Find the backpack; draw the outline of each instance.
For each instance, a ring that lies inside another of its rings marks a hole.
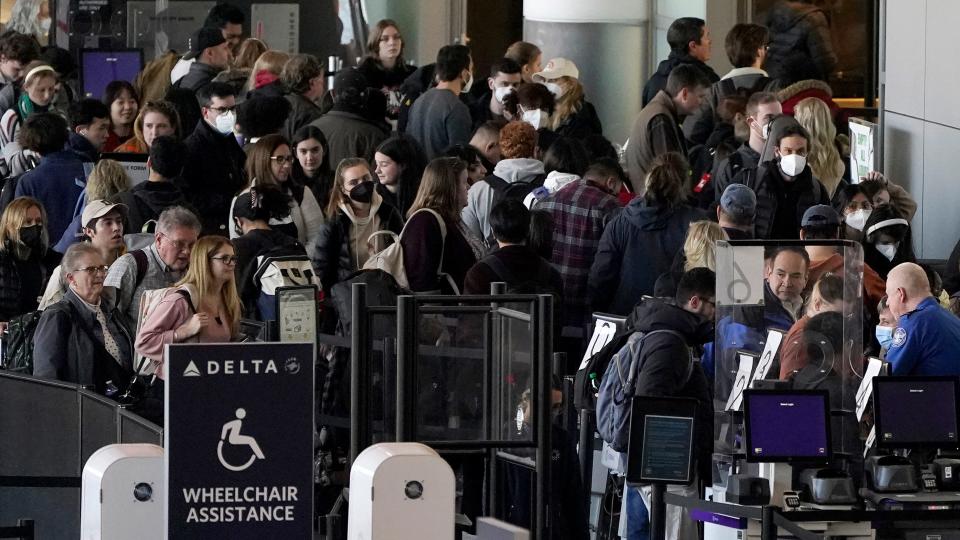
[[[647,333],[636,332],[629,336],[627,342],[612,358],[606,369],[600,384],[596,409],[597,429],[602,439],[618,452],[627,452],[629,438],[630,420],[637,379],[643,368],[642,362],[646,358],[642,353],[643,342],[649,337],[658,334],[670,334],[676,336],[687,348],[684,336],[674,330],[655,330]],[[682,385],[686,385],[693,372],[693,357],[690,353]]]
[[[493,197],[490,209],[499,202],[506,199],[510,199],[524,202],[527,196],[536,189],[543,186],[544,180],[547,178],[545,174],[538,175],[529,181],[520,181],[509,183],[505,180],[495,175],[490,174],[482,180],[493,189]]]
[[[492,254],[485,257],[480,261],[488,266],[503,282],[507,283],[507,294],[551,294],[554,298],[554,306],[558,307],[561,300],[560,292],[549,285],[552,280],[552,267],[545,261],[541,264],[537,274],[532,280],[519,281],[500,258]]]
[[[370,257],[363,266],[363,270],[381,270],[389,274],[395,279],[398,286],[403,289],[410,289],[409,282],[404,265],[403,256],[402,238],[406,229],[405,225],[399,236],[390,231],[379,231],[371,235],[367,242],[372,241],[376,236],[385,235],[389,236],[394,240],[391,245]],[[406,223],[409,224],[414,215],[424,212],[432,214],[437,220],[441,234],[441,253],[437,276],[445,278],[456,295],[460,294],[459,289],[451,277],[439,270],[443,268],[446,235],[447,235],[446,225],[442,217],[434,210],[427,208],[422,208],[409,217]]]
[[[13,318],[9,321],[7,331],[8,335],[4,344],[5,348],[1,367],[8,370],[32,375],[33,369],[34,335],[43,311],[34,311]]]
[[[179,294],[185,298],[192,313],[196,313],[196,309],[189,291],[179,287],[168,287],[166,288],[148,290],[144,291],[140,299],[137,324],[136,335],[139,336],[143,325],[148,318],[154,313],[161,302],[169,293]],[[135,376],[151,376],[156,372],[157,363],[135,351],[135,357],[134,372]]]
[[[253,277],[254,282],[260,290],[260,294],[257,300],[257,304],[260,320],[277,320],[275,298],[277,288],[315,285],[320,291],[322,288],[320,280],[316,274],[311,261],[307,255],[302,245],[296,243],[285,245],[276,245],[257,257],[257,269]]]

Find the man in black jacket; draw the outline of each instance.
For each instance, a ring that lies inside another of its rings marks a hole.
[[[698,360],[700,350],[705,343],[713,340],[714,329],[716,274],[707,268],[695,268],[685,273],[680,280],[674,303],[667,303],[659,299],[646,299],[636,306],[631,317],[636,331],[646,333],[658,330],[667,330],[672,332],[652,335],[642,343],[635,395],[642,396],[694,398],[698,401],[697,420],[695,431],[696,469],[701,478],[709,478],[713,443],[713,407],[708,380]],[[667,538],[696,538],[696,526],[685,510],[675,506],[667,506]],[[638,490],[634,488],[628,491],[628,533],[641,527],[646,517],[634,498]],[[685,495],[696,494],[697,484],[695,480],[690,486],[671,486],[670,491]],[[649,505],[650,488],[639,489],[645,505]]]
[[[748,140],[739,147],[737,151],[715,165],[713,175],[715,193],[717,200],[737,174],[744,169],[755,169],[759,164],[764,147],[769,136],[773,120],[782,114],[782,106],[776,95],[766,92],[757,92],[752,95],[747,102],[746,109],[747,117],[746,121],[750,131]]]
[[[335,78],[333,93],[334,105],[332,110],[309,124],[321,130],[326,138],[329,146],[329,163],[338,164],[343,158],[361,157],[372,163],[376,148],[387,138],[389,129],[375,123],[369,119],[366,105],[369,93],[378,91],[368,88],[368,82],[361,72],[353,68],[340,71]]]
[[[172,136],[159,136],[154,139],[150,149],[148,161],[148,180],[134,186],[129,190],[121,192],[110,198],[111,202],[119,202],[125,204],[128,209],[125,231],[131,233],[154,232],[142,230],[145,224],[151,220],[156,221],[163,210],[172,206],[194,207],[186,199],[177,184],[184,168],[187,153],[185,144]]]
[[[290,104],[290,113],[285,123],[282,133],[288,140],[292,140],[296,131],[314,121],[324,113],[317,103],[325,92],[324,67],[315,56],[308,54],[299,54],[291,57],[284,65],[280,79],[289,92],[284,96]]]
[[[204,27],[194,33],[191,39],[191,51],[184,57],[186,60],[195,59],[186,75],[177,81],[176,86],[196,92],[212,81],[219,72],[227,68],[233,59],[229,42],[224,38],[221,29]]]
[[[194,131],[185,141],[187,152],[181,189],[189,201],[193,201],[203,225],[202,235],[216,234],[228,236],[227,223],[232,197],[245,186],[244,173],[245,154],[238,144],[233,133],[236,101],[233,87],[225,83],[210,83],[198,92],[202,110],[202,117]]]
[[[110,120],[110,111],[101,101],[93,99],[83,99],[70,105],[69,116],[71,131],[69,136],[68,147],[81,157],[84,163],[95,163],[99,158],[99,153],[109,134]]]
[[[710,59],[712,43],[709,30],[702,19],[691,17],[684,17],[676,20],[672,23],[667,32],[667,40],[671,50],[668,58],[660,63],[657,70],[650,78],[644,86],[642,98],[642,106],[646,106],[658,92],[666,87],[668,77],[671,71],[679,65],[692,65],[708,79],[710,84],[718,81],[719,77],[714,70],[705,63]]]

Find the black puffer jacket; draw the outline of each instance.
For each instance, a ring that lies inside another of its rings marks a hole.
[[[826,14],[822,9],[806,3],[789,1],[781,1],[774,5],[768,14],[766,26],[770,29],[771,39],[764,66],[770,77],[780,80],[784,87],[796,82],[809,79],[827,80],[837,64],[837,56],[833,49],[828,19]]]
[[[675,335],[663,333],[651,336],[642,343],[640,367],[634,395],[693,398],[698,401],[697,422],[695,432],[698,466],[702,478],[708,478],[713,444],[713,406],[709,384],[699,360],[703,345],[714,340],[714,326],[712,322],[700,316],[658,299],[646,299],[635,307],[631,316],[636,331],[647,333],[657,330],[670,330],[685,336],[686,342],[681,342]],[[688,358],[694,363],[691,368]]]
[[[350,240],[350,230],[353,224],[349,216],[342,210],[338,210],[336,216],[328,220],[321,228],[318,236],[313,262],[313,266],[320,278],[324,291],[329,291],[337,283],[344,280],[358,270]],[[381,227],[377,230],[390,231],[399,234],[403,228],[403,221],[398,211],[392,206],[383,201],[375,211]]]
[[[661,61],[656,72],[650,78],[645,85],[643,91],[642,105],[645,106],[656,96],[659,91],[665,89],[668,77],[671,71],[680,64],[689,64],[700,70],[709,80],[711,84],[717,82],[720,78],[713,69],[701,61],[691,56],[687,53],[680,54],[675,52],[671,52],[666,60]]]
[[[125,204],[128,208],[127,218],[125,230],[126,233],[140,233],[145,223],[151,220],[157,220],[163,211],[172,206],[179,205],[195,211],[192,204],[188,202],[183,193],[174,181],[147,181],[133,186],[130,190],[118,193],[108,198],[111,202]]]
[[[184,141],[187,148],[187,157],[183,177],[179,186],[187,199],[193,202],[202,225],[202,235],[214,234],[228,236],[227,222],[233,196],[247,185],[243,169],[246,157],[232,133],[225,136],[216,131],[202,118],[197,124],[193,133]]]
[[[8,321],[14,317],[36,310],[38,306],[38,299],[42,294],[46,281],[47,273],[43,263],[33,258],[26,261],[20,261],[16,260],[13,248],[9,247],[0,253],[0,321]],[[31,279],[23,279],[22,272],[28,272]],[[33,290],[22,290],[28,286]]]
[[[815,205],[821,204],[830,205],[830,200],[827,190],[813,175],[809,164],[793,182],[786,182],[781,175],[778,160],[773,160],[762,164],[756,169],[742,169],[731,183],[741,183],[751,188],[756,195],[757,201],[755,224],[755,234],[757,239],[798,239],[801,219],[806,210]],[[778,218],[796,225],[787,228],[777,226]],[[778,216],[778,212],[791,212],[796,215]],[[787,203],[789,207],[781,208],[781,202]],[[796,204],[789,204],[795,200]]]
[[[590,102],[583,100],[580,108],[577,112],[570,116],[555,130],[558,135],[582,140],[591,135],[602,135],[602,125],[595,108]]]

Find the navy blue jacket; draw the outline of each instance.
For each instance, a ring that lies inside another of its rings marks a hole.
[[[960,357],[956,354],[960,347],[960,319],[940,306],[935,298],[929,297],[918,305],[917,309],[900,317],[894,333],[894,339],[885,359],[892,364],[892,375],[953,376],[960,375]]]
[[[46,212],[48,237],[55,241],[61,238],[74,216],[78,201],[85,187],[85,173],[81,157],[71,150],[65,149],[42,157],[39,165],[34,169],[23,174],[20,178],[15,193],[15,197],[28,196],[39,200]]]
[[[684,205],[671,209],[655,206],[649,206],[643,198],[636,198],[604,229],[588,279],[588,299],[593,310],[623,315],[628,314],[644,295],[652,295],[657,278],[662,274],[669,271],[676,255],[682,248],[690,222],[705,218],[701,211]]]

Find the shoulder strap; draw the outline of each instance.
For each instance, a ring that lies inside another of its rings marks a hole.
[[[146,253],[143,249],[138,249],[130,252],[136,262],[137,268],[135,287],[139,286],[144,278],[149,266],[148,257]]]
[[[693,367],[693,357],[686,342],[686,338],[681,334],[673,330],[665,329],[656,330],[643,334],[634,345],[636,353],[639,353],[641,345],[648,337],[658,334],[669,334],[674,336],[679,339],[684,347],[688,352],[688,364],[686,368],[683,380],[679,386],[682,387],[686,385],[692,375]],[[633,394],[636,385],[636,381],[643,367],[643,361],[646,357],[639,354],[634,354],[631,360],[630,370],[628,377],[624,383],[624,387],[629,390],[629,395]]]
[[[510,184],[505,180],[493,174],[491,174],[486,177],[482,180],[485,182],[496,192],[502,191]]]
[[[175,288],[174,292],[182,296],[186,301],[191,312],[198,313],[193,303],[189,292],[181,288]]]
[[[482,261],[503,281],[509,283],[515,281],[514,276],[500,259],[494,254],[486,257]]]

